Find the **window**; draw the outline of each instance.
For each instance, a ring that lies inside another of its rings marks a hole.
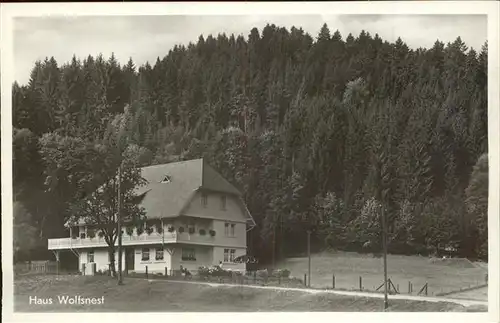
[[[79,227],[74,227],[70,229],[70,231],[72,239],[75,239],[79,237],[80,235],[80,231]]]
[[[189,234],[194,234],[196,232],[196,228],[194,223],[188,223],[187,225],[187,229]]]
[[[142,248],[142,256],[141,260],[144,261],[149,261],[150,259],[150,252],[149,248]]]
[[[225,236],[228,237],[235,237],[235,224],[225,223],[224,230]]]
[[[194,248],[182,248],[182,255],[181,259],[184,261],[196,261],[195,250]]]
[[[222,195],[221,198],[221,210],[226,210],[226,195]]]
[[[94,252],[95,251],[92,250],[88,251],[87,256],[87,263],[93,263],[94,261]]]
[[[158,247],[160,248],[156,248],[156,251],[155,260],[163,260],[164,258],[164,252],[162,247]]]
[[[235,249],[224,249],[224,262],[234,262],[235,258]]]
[[[208,198],[206,193],[202,193],[201,202],[202,200],[202,206],[205,207],[207,206],[208,202]]]

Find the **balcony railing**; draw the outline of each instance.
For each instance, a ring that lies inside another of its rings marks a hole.
[[[161,234],[157,233],[153,233],[149,235],[145,233],[139,236],[135,235],[130,236],[125,233],[122,237],[122,245],[125,246],[158,243],[178,243],[176,242],[209,244],[215,242],[215,237],[210,236],[209,234],[205,235],[201,235],[197,233],[193,234],[190,234],[186,232],[181,233],[173,232],[165,232]],[[48,239],[48,250],[62,249],[66,249],[98,247],[106,247],[107,245],[105,239],[97,236],[93,238],[70,238]]]

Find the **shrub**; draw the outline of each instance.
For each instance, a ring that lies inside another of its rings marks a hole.
[[[203,236],[206,235],[206,230],[202,229],[200,229],[199,232],[199,234]]]
[[[256,275],[263,278],[267,278],[269,275],[269,273],[267,269],[262,269],[264,270],[258,270],[256,271]]]
[[[101,238],[105,237],[104,236],[104,232],[100,231],[98,233],[98,237]]]
[[[140,227],[137,227],[137,235],[139,236],[143,234],[144,232],[144,230],[142,226],[138,226]]]
[[[146,233],[149,235],[151,235],[153,231],[153,228],[151,227],[147,227],[146,229]]]
[[[194,234],[195,233],[195,229],[191,227],[192,228],[189,228],[188,232],[189,230],[189,234]]]
[[[169,226],[167,230],[169,230],[167,231],[171,233],[174,232],[175,228],[173,226]]]
[[[95,238],[95,232],[93,230],[89,230],[88,233],[88,237],[91,239]]]
[[[232,275],[232,272],[224,269],[219,266],[216,266],[212,267],[210,272],[212,276],[219,277],[228,277]]]
[[[287,269],[277,269],[273,271],[273,276],[276,277],[289,278],[291,271]]]
[[[133,234],[133,228],[131,227],[127,227],[126,230],[128,236],[132,236]]]
[[[179,227],[178,230],[179,233],[183,233],[184,231],[184,227]]]
[[[206,266],[202,266],[198,268],[198,275],[201,277],[209,277],[210,275],[210,268]]]
[[[163,232],[163,228],[160,226],[158,227],[156,228],[158,229],[156,229],[159,234],[161,234]]]
[[[233,272],[230,270],[226,270],[220,267],[221,266],[206,267],[208,266],[203,266],[198,268],[198,275],[201,277],[228,277],[232,276]]]
[[[213,230],[210,230],[209,232],[212,237],[214,237],[216,234],[217,233]]]

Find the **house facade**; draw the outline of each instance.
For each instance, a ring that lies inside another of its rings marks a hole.
[[[235,263],[234,259],[247,254],[247,231],[256,226],[241,196],[240,192],[202,159],[193,160],[146,167],[141,169],[142,175],[149,183],[137,190],[137,194],[144,195],[141,204],[145,208],[147,220],[144,226],[139,228],[123,224],[122,247],[122,268],[129,272],[145,272],[146,268],[151,273],[178,270],[182,267],[195,272],[201,266],[210,266],[222,263],[224,268],[241,271],[246,269],[245,263]],[[56,253],[56,259],[61,251],[72,252],[78,257],[79,268],[87,274],[91,274],[94,266],[96,271],[109,269],[108,247],[104,239],[97,229],[83,223],[69,228],[70,236],[62,239],[49,239],[48,248]],[[117,264],[118,256],[115,243],[115,261]]]

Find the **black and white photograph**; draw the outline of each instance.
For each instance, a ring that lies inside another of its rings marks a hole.
[[[498,145],[498,29],[498,2],[461,2],[380,4],[352,2],[353,7],[332,3],[314,4],[315,13],[304,3],[262,3],[199,3],[201,9],[191,11],[195,4],[144,3],[131,6],[89,4],[83,11],[65,11],[54,4],[36,4],[44,13],[23,14],[23,5],[2,4],[2,54],[2,259],[5,284],[9,284],[11,321],[20,313],[167,313],[419,312],[475,313],[487,321],[498,321],[498,260],[498,177]]]

